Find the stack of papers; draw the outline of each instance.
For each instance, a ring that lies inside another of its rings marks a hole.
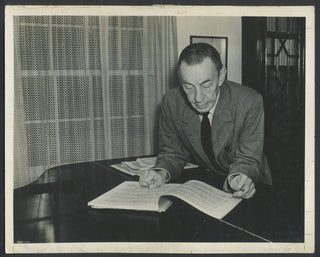
[[[138,158],[134,161],[126,161],[122,162],[119,164],[114,164],[110,166],[130,175],[140,175],[140,173],[144,171],[153,168],[156,163],[156,157],[148,157],[146,158]],[[188,162],[185,166],[184,168],[186,169],[191,168],[196,168],[199,166]]]

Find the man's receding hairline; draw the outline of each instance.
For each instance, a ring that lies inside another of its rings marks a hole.
[[[215,47],[207,43],[193,43],[184,48],[180,54],[179,58],[178,59],[178,68],[177,66],[178,70],[183,62],[184,62],[188,65],[193,65],[200,64],[207,58],[211,59],[212,63],[214,63],[217,71],[220,73],[223,67],[223,65],[221,61],[221,58],[219,53]]]
[[[189,66],[193,66],[202,64],[206,59],[209,59],[214,66],[217,72],[220,73],[221,69],[222,71],[223,65],[219,71],[217,65],[210,57],[207,56],[203,58],[201,62],[192,62],[188,63],[186,60],[182,60],[178,67],[177,71],[178,71],[179,74],[180,72],[180,68],[184,62],[185,64],[185,65]]]

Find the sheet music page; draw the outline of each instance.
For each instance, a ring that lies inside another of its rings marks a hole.
[[[230,212],[242,199],[235,198],[229,193],[224,192],[209,185],[200,181],[195,180],[191,180],[176,188],[167,195],[169,195],[177,197],[181,199],[203,212],[215,218],[220,219]]]
[[[89,202],[88,205],[94,208],[106,208],[121,209],[142,210],[159,211],[163,211],[167,208],[164,207],[170,207],[171,201],[167,199],[161,199],[162,206],[159,207],[158,203],[161,195],[166,194],[181,184],[166,184],[160,187],[153,189],[148,189],[150,188],[140,186],[139,182],[131,181],[126,181],[113,189],[105,193],[92,201]]]
[[[138,176],[144,171],[152,168],[156,163],[156,157],[147,157],[143,158],[137,158],[136,160],[132,161],[124,161],[120,163],[116,164],[112,164],[111,167],[116,169],[133,176]],[[184,168],[185,169],[197,168],[199,166],[198,165],[188,162],[187,162]]]

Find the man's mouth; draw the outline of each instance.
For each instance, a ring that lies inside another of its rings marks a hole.
[[[201,109],[207,108],[205,107],[208,105],[205,104],[195,104],[196,108]]]

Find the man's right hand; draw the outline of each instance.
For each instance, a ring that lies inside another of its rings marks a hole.
[[[161,186],[164,184],[166,179],[165,175],[166,174],[161,171],[156,171],[152,169],[144,171],[140,174],[139,182],[141,186],[149,187],[151,189]]]

